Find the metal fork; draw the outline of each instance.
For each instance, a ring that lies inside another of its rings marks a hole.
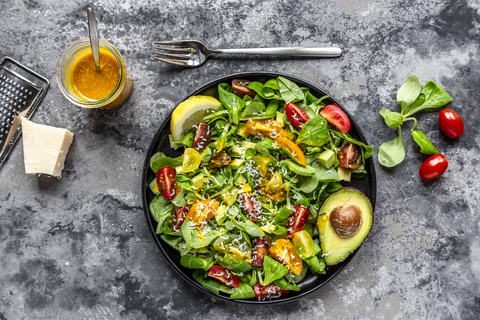
[[[154,44],[174,46],[176,47],[164,47],[154,46],[155,49],[164,50],[153,53],[156,54],[166,56],[166,58],[154,56],[153,58],[167,63],[189,67],[197,67],[201,65],[206,61],[208,57],[214,54],[245,54],[264,55],[287,56],[314,57],[340,57],[343,51],[339,48],[333,47],[290,47],[268,48],[225,49],[209,49],[201,42],[194,40],[175,40],[173,41],[155,41]]]

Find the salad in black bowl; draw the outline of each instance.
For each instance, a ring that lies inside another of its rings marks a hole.
[[[226,299],[252,303],[269,303],[292,300],[316,290],[330,280],[348,263],[371,229],[376,190],[374,166],[371,158],[374,149],[368,145],[356,124],[338,102],[316,87],[291,76],[247,73],[222,78],[206,85],[186,98],[173,112],[170,118],[160,129],[150,148],[144,171],[144,204],[148,221],[162,251],[175,269],[190,282],[205,291]]]

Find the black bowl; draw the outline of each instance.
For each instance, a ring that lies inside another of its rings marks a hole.
[[[256,299],[236,300],[230,299],[229,295],[221,293],[217,296],[192,279],[193,269],[183,267],[180,263],[180,254],[161,239],[156,233],[157,224],[149,211],[149,204],[154,196],[149,187],[150,182],[156,177],[150,167],[150,157],[160,150],[170,157],[179,157],[184,150],[173,150],[170,146],[169,137],[171,112],[161,125],[150,146],[144,164],[142,181],[143,185],[142,194],[145,216],[149,227],[162,253],[173,268],[186,280],[194,286],[207,294],[227,300],[232,300],[236,302],[251,304],[271,304],[292,301],[305,296],[320,288],[342,271],[358,252],[358,249],[342,262],[334,266],[327,266],[325,275],[313,275],[309,270],[304,280],[298,286],[302,289],[298,292],[292,291],[282,297],[270,300],[260,301]],[[269,79],[282,76],[296,82],[299,86],[309,87],[312,94],[318,98],[329,94],[315,85],[293,76],[276,73],[264,72],[248,72],[226,76],[210,82],[183,98],[179,103],[194,95],[206,95],[218,98],[217,88],[219,83],[229,83],[234,79],[238,78],[265,83]],[[376,198],[376,179],[373,159],[369,158],[366,162],[367,175],[360,179],[353,179],[348,183],[342,184],[356,188],[363,192],[370,200],[374,209]],[[332,97],[323,101],[327,104],[337,103],[348,115],[352,123],[352,127],[349,133],[356,139],[368,144],[356,122],[340,103]]]

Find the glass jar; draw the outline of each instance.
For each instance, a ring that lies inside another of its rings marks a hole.
[[[65,97],[71,102],[79,106],[87,108],[113,108],[118,106],[126,100],[130,94],[132,87],[132,78],[119,51],[113,45],[106,41],[101,39],[99,40],[100,50],[105,50],[114,57],[118,64],[119,70],[118,82],[113,90],[103,98],[98,100],[88,98],[78,92],[74,84],[73,79],[73,71],[77,62],[86,55],[91,53],[90,41],[87,37],[72,44],[62,55],[57,66],[57,80],[60,88]]]

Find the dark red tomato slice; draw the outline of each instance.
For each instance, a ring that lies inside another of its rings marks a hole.
[[[200,152],[202,151],[210,144],[212,135],[210,129],[208,125],[202,122],[200,123],[199,123],[193,143],[193,149]]]
[[[158,170],[156,178],[159,189],[163,196],[167,199],[171,199],[175,197],[179,188],[177,184],[175,179],[176,173],[175,169],[171,167],[165,167]]]
[[[208,274],[208,276],[212,277],[222,282],[226,285],[230,287],[238,288],[239,284],[239,276],[235,275],[229,270],[225,268],[218,265],[214,265],[209,269]]]
[[[352,169],[357,169],[362,163],[362,156],[361,149],[358,145],[350,143],[346,143],[342,148],[337,154],[337,158],[339,162],[339,165],[345,168]]]
[[[302,128],[302,127],[310,118],[306,112],[295,104],[293,103],[288,103],[285,108],[285,114],[289,120],[294,126],[298,128]]]
[[[255,237],[252,242],[252,243],[254,247],[254,259],[252,259],[251,265],[260,267],[263,266],[263,260],[265,255],[267,255],[268,250],[271,245],[271,241],[270,240],[267,236],[262,236],[264,237]]]
[[[247,216],[247,218],[253,222],[257,221],[260,217],[260,214],[254,201],[254,198],[246,193],[242,193],[239,198],[239,203],[240,207],[242,210]]]
[[[254,287],[253,289],[254,289],[255,296],[261,300],[271,299],[273,298],[277,298],[288,293],[289,291],[290,290],[285,290],[274,284],[273,283],[266,286],[262,286],[260,282],[257,282]]]
[[[181,226],[184,221],[185,217],[188,213],[190,209],[191,206],[187,205],[182,206],[184,207],[179,207],[175,206],[174,209],[176,216],[175,220],[171,227],[172,232],[180,231],[181,230]]]
[[[422,180],[430,180],[435,179],[439,177],[447,170],[448,166],[448,162],[445,157],[441,154],[435,154],[426,159],[421,166],[419,170],[419,174]]]
[[[300,205],[296,205],[295,207],[294,205],[294,211],[290,216],[288,219],[287,226],[287,237],[289,238],[293,238],[293,235],[304,228],[307,222],[309,215],[309,210],[304,206]]]
[[[244,96],[247,95],[251,97],[253,99],[256,95],[256,93],[248,88],[248,86],[251,81],[243,79],[234,79],[232,82],[232,87],[231,92],[243,99]]]
[[[454,111],[450,109],[445,109],[440,112],[439,117],[439,124],[441,129],[444,134],[451,138],[456,138],[464,133],[464,126],[462,118]]]
[[[340,131],[345,134],[347,134],[351,128],[351,123],[346,113],[336,104],[328,105],[322,108],[320,115],[324,117],[328,122]]]

